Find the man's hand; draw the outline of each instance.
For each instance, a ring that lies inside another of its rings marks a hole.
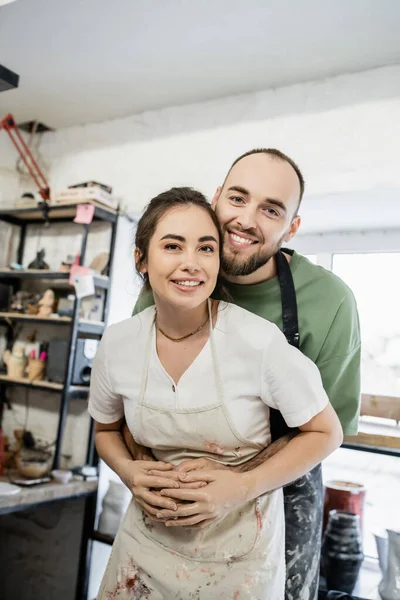
[[[182,502],[174,511],[166,509],[156,511],[156,519],[165,520],[166,526],[182,526],[203,528],[212,522],[220,519],[237,507],[246,503],[249,493],[248,478],[246,474],[239,474],[225,469],[223,470],[182,472],[179,476],[181,483],[190,483],[207,482],[207,486],[202,489],[162,489],[160,493],[163,497]]]

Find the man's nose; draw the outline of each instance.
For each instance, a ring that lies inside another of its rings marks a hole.
[[[250,207],[246,207],[245,209],[241,211],[239,216],[237,220],[238,224],[242,227],[243,230],[254,229],[256,228],[256,213],[254,209]]]

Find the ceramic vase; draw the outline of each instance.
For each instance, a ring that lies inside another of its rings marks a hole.
[[[102,511],[100,515],[98,529],[100,532],[110,536],[115,537],[122,519],[131,499],[131,494],[127,488],[122,484],[110,480],[108,489],[104,497],[102,505]]]
[[[400,600],[400,532],[389,530],[387,530],[388,535],[387,564],[382,580],[379,586],[379,593],[382,599],[383,600]]]
[[[360,515],[360,529],[363,530],[363,516],[366,490],[362,484],[352,482],[335,480],[324,483],[324,505],[323,530],[324,532],[328,521],[329,512],[332,510],[340,510]]]
[[[328,590],[335,590],[351,594],[355,586],[363,559],[362,542],[360,527],[360,519],[359,515],[344,511],[332,510],[329,514],[328,522],[323,541],[322,550],[322,557],[326,581]]]

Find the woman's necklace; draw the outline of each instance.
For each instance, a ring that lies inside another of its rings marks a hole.
[[[208,316],[204,323],[195,330],[192,332],[188,334],[178,338],[174,338],[169,335],[161,329],[159,325],[157,323],[157,312],[156,310],[155,319],[155,326],[158,331],[164,336],[171,341],[176,342],[180,342],[196,334],[208,323],[209,319],[209,317]]]

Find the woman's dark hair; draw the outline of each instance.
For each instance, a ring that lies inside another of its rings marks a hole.
[[[144,212],[138,223],[136,231],[135,242],[136,247],[140,254],[140,258],[136,265],[136,269],[143,282],[143,291],[151,289],[147,273],[143,274],[139,271],[141,265],[143,261],[147,261],[150,241],[155,231],[160,220],[167,213],[171,210],[177,208],[194,206],[203,209],[208,215],[215,226],[218,233],[220,260],[222,253],[223,237],[220,225],[216,215],[210,204],[204,195],[200,192],[189,187],[174,187],[167,191],[160,194],[152,199],[146,207]],[[217,285],[212,295],[226,300],[227,294],[218,278]]]

